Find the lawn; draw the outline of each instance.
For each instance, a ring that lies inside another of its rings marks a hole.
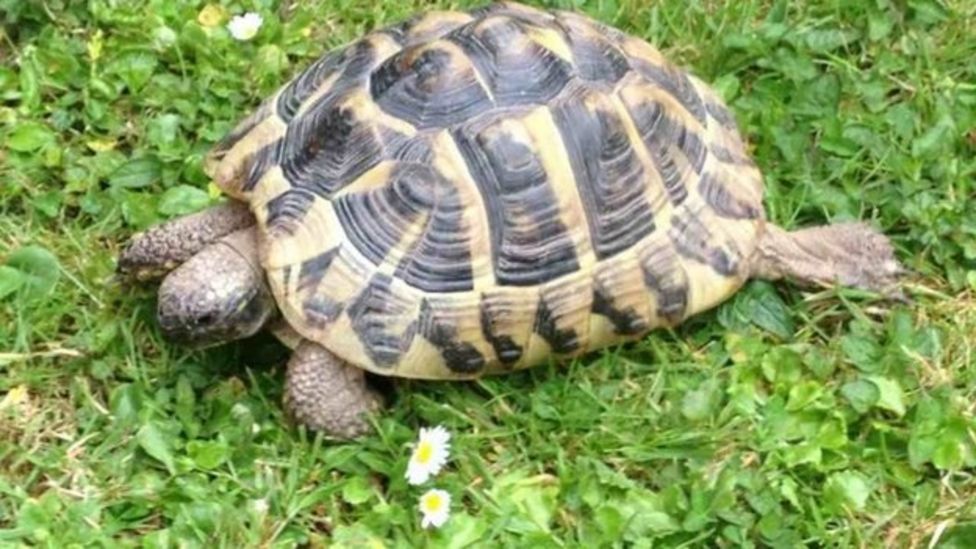
[[[431,4],[418,0],[229,1],[216,5],[186,0],[91,0],[87,2],[0,0],[0,314],[0,545],[27,546],[445,546],[753,546],[974,547],[976,541],[976,105],[976,4],[968,0],[701,1],[565,0],[544,3],[579,9],[651,42],[720,90],[731,106],[765,176],[769,217],[788,226],[864,218],[890,235],[911,275],[905,280],[906,304],[848,290],[805,291],[788,284],[751,283],[731,301],[672,330],[655,331],[636,344],[502,378],[466,383],[397,382],[394,403],[376,421],[375,434],[349,444],[315,438],[286,424],[280,407],[286,351],[268,336],[197,353],[164,343],[155,324],[153,290],[114,282],[115,257],[129,235],[161,220],[203,208],[218,197],[200,166],[206,150],[267,94],[326,50]],[[450,465],[426,487],[408,486],[403,473],[419,427],[441,424],[454,434]],[[442,529],[422,530],[416,500],[429,485],[443,488],[453,497],[452,516]],[[252,41],[234,41],[224,27],[231,14],[261,12],[265,23]]]

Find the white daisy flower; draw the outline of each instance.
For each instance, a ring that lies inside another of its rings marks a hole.
[[[245,41],[252,39],[257,33],[263,23],[263,19],[260,14],[253,12],[249,12],[242,15],[234,16],[230,21],[227,26],[230,33],[236,40]]]
[[[419,502],[419,508],[422,514],[422,520],[421,524],[423,528],[439,527],[446,523],[450,514],[451,497],[449,493],[440,489],[431,489],[421,496]]]
[[[431,428],[421,428],[418,442],[415,447],[410,458],[405,476],[409,484],[416,485],[424,483],[432,476],[437,474],[446,463],[449,454],[450,444],[450,434],[442,425]]]

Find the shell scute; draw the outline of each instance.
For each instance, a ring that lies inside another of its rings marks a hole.
[[[528,23],[508,16],[493,16],[460,28],[450,34],[447,38],[457,44],[476,69],[496,107],[506,107],[544,104],[560,93],[571,80],[574,72],[570,64],[533,37]]]
[[[385,61],[373,74],[370,80],[370,95],[380,108],[392,116],[402,119],[420,129],[441,127],[469,119],[492,108],[493,103],[486,90],[482,87],[471,63],[457,48],[446,42],[436,42],[416,46],[403,50]]]
[[[393,288],[393,279],[388,275],[378,272],[367,283],[357,298],[350,303],[346,311],[351,321],[352,331],[359,339],[372,363],[381,369],[390,369],[394,367],[405,351],[409,348],[417,329],[416,323],[410,320],[415,313],[412,303],[397,293]]]
[[[569,229],[563,222],[553,188],[534,148],[538,145],[532,141],[522,124],[506,117],[483,128],[473,127],[465,128],[454,135],[469,170],[485,200],[490,221],[493,258],[496,279],[500,285],[531,286],[577,270],[579,265]]]
[[[654,210],[645,197],[645,169],[634,150],[623,121],[609,100],[601,94],[589,91],[580,96],[571,96],[553,107],[552,112],[570,161],[587,218],[593,248],[598,259],[611,257],[631,247],[655,229]]]

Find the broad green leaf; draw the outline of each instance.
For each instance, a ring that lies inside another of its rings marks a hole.
[[[806,86],[800,89],[797,101],[793,106],[796,111],[808,116],[825,117],[830,117],[836,114],[841,95],[841,84],[839,78],[832,74],[825,74],[811,82]],[[806,141],[800,140],[799,145],[804,145]]]
[[[941,150],[951,140],[947,139],[949,134],[952,130],[954,125],[951,119],[944,118],[931,127],[923,134],[912,142],[912,156],[918,158],[926,156],[935,151]]]
[[[189,523],[191,527],[201,532],[212,532],[216,531],[218,522],[222,514],[222,510],[220,504],[208,497],[206,499],[202,498],[186,503],[181,509],[184,520]]]
[[[822,421],[815,440],[822,447],[828,449],[840,449],[847,445],[848,441],[847,434],[848,431],[846,422],[842,413],[836,413],[835,415]]]
[[[109,194],[121,210],[126,222],[135,227],[145,227],[155,223],[158,219],[157,207],[159,195],[154,193],[127,191],[121,188],[111,188]]]
[[[28,298],[34,299],[43,297],[50,294],[60,278],[61,274],[60,265],[56,256],[45,248],[34,245],[30,245],[17,249],[7,259],[5,266],[18,270],[24,278],[20,285]]]
[[[261,47],[258,51],[255,61],[255,65],[264,79],[270,82],[277,80],[288,65],[287,55],[277,46],[273,44],[268,44]]]
[[[732,305],[734,315],[744,322],[751,323],[772,333],[782,339],[791,339],[794,334],[794,326],[788,309],[776,291],[773,285],[765,281],[757,281],[752,282],[737,294]]]
[[[20,152],[32,152],[56,141],[56,135],[45,125],[35,122],[29,121],[17,125],[6,140],[6,145],[9,149]]]
[[[359,505],[364,503],[372,498],[374,494],[373,490],[366,479],[362,477],[355,477],[347,481],[342,488],[342,498],[348,503],[354,505]]]
[[[868,17],[868,36],[871,41],[878,41],[889,35],[895,24],[894,18],[887,12],[880,12],[872,11]]]
[[[785,463],[790,467],[795,467],[801,464],[806,464],[819,465],[823,458],[823,452],[820,445],[812,443],[803,443],[790,446],[782,450],[782,456]]]
[[[697,389],[686,393],[682,400],[681,412],[688,419],[694,421],[699,421],[705,419],[711,414],[718,403],[718,388],[716,382],[710,380],[705,382]]]
[[[846,383],[841,388],[841,394],[848,400],[855,411],[862,414],[867,412],[873,406],[877,403],[880,397],[880,390],[875,383],[862,379]]]
[[[187,453],[197,467],[204,470],[211,470],[216,468],[226,461],[230,454],[230,449],[226,441],[222,440],[209,441],[197,440],[192,440],[187,445]]]
[[[617,507],[611,503],[607,503],[596,510],[594,518],[596,523],[607,539],[618,539],[623,532],[625,524],[625,517]]]
[[[781,534],[784,524],[784,519],[778,508],[763,514],[756,525],[759,532],[765,539],[777,539]]]
[[[787,307],[771,285],[762,285],[763,290],[758,293],[752,313],[752,321],[758,326],[772,333],[785,340],[791,339],[795,329]]]
[[[848,138],[839,130],[825,132],[819,143],[819,148],[834,155],[847,158],[852,157],[858,153],[860,149],[857,144]]]
[[[762,40],[753,32],[746,33],[731,31],[723,34],[721,37],[721,47],[724,49],[737,50],[747,50],[756,49],[762,46]]]
[[[549,527],[556,505],[555,501],[558,488],[554,487],[545,487],[540,489],[531,491],[525,494],[517,500],[517,502],[522,511],[528,515],[535,524],[545,531],[549,531]]]
[[[861,371],[870,373],[878,371],[881,367],[880,360],[882,352],[877,342],[872,338],[863,334],[852,334],[841,336],[841,347],[847,359],[857,367]]]
[[[924,464],[932,460],[932,457],[939,443],[939,437],[933,433],[914,431],[909,438],[908,449],[909,462],[911,466],[917,469],[921,468]]]
[[[815,401],[822,394],[823,390],[820,383],[813,381],[806,381],[793,386],[789,391],[789,395],[786,407],[786,411],[798,411],[806,407]]]
[[[167,49],[177,42],[177,33],[172,28],[165,26],[160,26],[153,30],[152,35],[152,43],[157,50],[163,50]]]
[[[832,51],[857,41],[860,37],[858,32],[851,30],[829,29],[817,29],[805,33],[804,40],[808,48],[816,53],[824,53]]]
[[[895,136],[900,139],[906,139],[910,138],[914,131],[917,118],[917,114],[908,103],[897,103],[884,111],[884,118],[886,122],[890,127]]]
[[[0,265],[0,299],[15,292],[26,283],[27,277],[19,270],[8,265]]]
[[[785,476],[780,483],[779,490],[780,494],[796,509],[800,509],[801,507],[797,490],[798,486],[797,482],[788,476]]]
[[[912,416],[911,433],[908,440],[908,460],[912,467],[918,468],[932,460],[932,456],[939,443],[940,436],[943,430],[946,417],[951,413],[946,402],[939,398],[923,397],[919,401],[914,410]]]
[[[166,216],[175,216],[186,215],[197,211],[203,208],[209,203],[210,199],[206,191],[198,188],[187,185],[179,185],[168,189],[163,193],[158,206],[159,213]]]
[[[188,438],[192,439],[196,437],[200,430],[200,423],[195,413],[196,397],[195,393],[189,380],[185,375],[180,375],[176,383],[174,411],[177,418],[179,418],[186,433]]]
[[[778,391],[790,391],[802,376],[802,356],[785,346],[777,346],[766,352],[761,359],[761,367],[764,377],[769,381],[774,383]]]
[[[805,346],[802,350],[802,361],[805,367],[811,371],[817,379],[824,381],[830,379],[836,368],[836,360],[831,356],[826,353],[823,347],[815,346]]]
[[[933,466],[943,470],[959,470],[964,464],[964,449],[965,439],[946,433],[937,441],[931,458]]]
[[[726,103],[732,102],[738,95],[741,85],[740,80],[732,73],[727,73],[712,83],[713,88],[715,89]]]
[[[863,510],[871,493],[871,489],[865,476],[857,471],[850,470],[831,474],[824,485],[824,501],[836,513],[842,513],[845,508],[855,511]]]
[[[161,462],[171,474],[176,474],[175,463],[171,447],[166,438],[167,435],[157,427],[155,423],[150,422],[142,426],[137,433],[136,438],[141,448],[150,456]]]
[[[20,75],[21,103],[22,107],[30,112],[35,112],[41,101],[40,87],[40,83],[42,71],[38,68],[38,64],[33,50],[23,52],[19,61]]]
[[[177,45],[199,52],[204,52],[210,43],[210,39],[206,30],[195,21],[187,21],[179,32]]]
[[[116,169],[109,178],[110,185],[123,188],[139,188],[149,186],[159,179],[161,175],[162,166],[159,160],[153,156],[146,156],[139,158],[130,160]]]
[[[919,22],[925,25],[933,25],[945,21],[950,15],[946,12],[946,8],[941,5],[937,0],[914,0],[908,3],[912,9],[912,16]]]
[[[678,489],[672,490],[672,497],[663,497],[646,490],[638,488],[628,491],[626,499],[627,515],[626,536],[631,541],[646,539],[649,535],[667,533],[679,530],[681,526],[679,522],[665,511],[672,510],[679,514],[686,503],[683,499],[684,495]],[[675,500],[681,499],[680,503],[676,504]]]
[[[157,65],[157,60],[155,56],[147,52],[132,52],[122,56],[112,64],[112,72],[118,75],[124,81],[130,92],[139,92],[151,77]]]
[[[146,137],[151,144],[157,147],[169,145],[176,141],[180,128],[180,119],[179,115],[170,113],[157,115],[148,123]]]
[[[808,138],[802,134],[795,131],[790,131],[780,126],[776,126],[771,129],[771,135],[772,141],[779,152],[787,162],[794,163],[799,162],[807,149],[808,145]]]
[[[680,528],[680,524],[672,517],[667,513],[660,511],[652,511],[639,514],[639,519],[642,520],[646,527],[655,532],[662,533],[675,531]]]
[[[53,190],[36,196],[31,202],[37,210],[45,216],[49,218],[55,218],[60,211],[63,195],[60,190]]]
[[[784,47],[775,51],[768,61],[768,68],[782,73],[785,77],[798,83],[805,83],[818,77],[820,73],[810,56],[804,53],[798,53],[794,52],[789,48]]]
[[[552,518],[556,505],[556,499],[559,489],[555,486],[540,484],[540,479],[534,478],[518,479],[509,489],[505,490],[506,499],[515,504],[521,515],[529,520],[532,526],[531,531],[549,532]]]
[[[444,549],[462,549],[475,546],[484,539],[489,527],[489,522],[481,516],[475,517],[463,512],[451,515],[450,519],[441,529],[443,536],[439,541],[444,540]]]
[[[113,388],[110,397],[110,408],[114,422],[122,426],[128,426],[134,423],[138,420],[138,414],[144,398],[144,394],[137,385],[130,383],[124,383]]]
[[[890,411],[899,417],[903,416],[906,412],[903,397],[903,391],[899,383],[895,380],[891,378],[880,376],[871,376],[867,378],[878,388],[879,394],[877,406]]]

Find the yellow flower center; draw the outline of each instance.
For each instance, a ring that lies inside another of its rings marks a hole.
[[[440,495],[436,493],[428,494],[426,498],[425,505],[426,509],[430,512],[437,512],[443,505],[443,501]]]
[[[427,464],[431,459],[433,455],[434,450],[433,445],[425,441],[420,443],[417,449],[416,455],[416,459],[419,463],[423,464]]]

